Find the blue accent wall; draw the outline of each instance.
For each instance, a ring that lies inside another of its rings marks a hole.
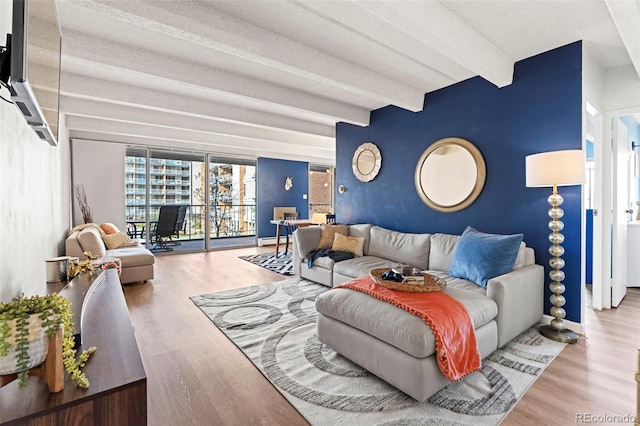
[[[370,125],[366,128],[339,122],[336,131],[336,185],[345,185],[345,194],[336,194],[336,212],[341,222],[352,223],[368,222],[391,229],[410,232],[439,232],[460,234],[468,224],[483,232],[498,233],[523,233],[526,243],[535,249],[537,263],[544,265],[548,274],[549,223],[547,198],[551,193],[551,188],[527,188],[525,184],[525,157],[530,154],[548,151],[582,148],[582,83],[581,78],[582,44],[578,42],[515,63],[514,83],[501,89],[478,77],[427,94],[423,111],[415,113],[393,106],[386,107],[372,112]],[[459,137],[471,141],[483,154],[487,169],[486,183],[480,197],[467,209],[454,213],[441,213],[427,207],[418,196],[414,183],[414,174],[418,158],[429,145],[444,137]],[[564,198],[565,274],[567,319],[579,322],[581,298],[581,187],[560,187],[560,193]],[[351,164],[353,153],[360,144],[368,141],[376,144],[382,152],[382,167],[376,179],[368,183],[359,182],[352,173]],[[548,281],[545,277],[545,314],[550,310]]]
[[[307,162],[303,162],[266,158],[258,158],[256,175],[257,221],[257,238],[276,237],[276,226],[269,223],[273,218],[273,207],[295,207],[300,214],[300,218],[309,218],[308,199],[303,198],[304,193],[308,195],[309,181],[309,166]],[[293,187],[288,191],[284,189],[286,177],[292,177]]]

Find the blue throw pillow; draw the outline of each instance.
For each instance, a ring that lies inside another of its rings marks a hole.
[[[512,269],[518,254],[519,248],[523,238],[523,234],[503,235],[482,233],[469,226],[464,231],[457,244],[449,271],[449,275],[469,280],[485,288],[489,279],[510,272]]]

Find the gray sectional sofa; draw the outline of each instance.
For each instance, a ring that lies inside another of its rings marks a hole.
[[[349,225],[349,236],[365,237],[363,256],[336,262],[327,257],[317,258],[309,268],[306,259],[310,252],[317,247],[322,234],[321,227],[298,228],[294,235],[294,273],[302,277],[332,287],[357,277],[368,275],[370,270],[376,268],[391,268],[401,263],[415,266],[445,280],[448,284],[444,291],[459,301],[466,307],[474,326],[479,352],[483,358],[541,320],[543,312],[543,297],[544,275],[543,266],[535,264],[533,249],[521,244],[512,271],[489,280],[485,288],[463,278],[452,277],[448,273],[460,236],[447,234],[414,234],[397,232],[368,224]],[[340,353],[416,399],[423,401],[450,382],[438,370],[433,333],[421,319],[390,304],[361,293],[346,289],[334,289],[319,296],[315,301],[318,314],[317,329],[320,340]]]

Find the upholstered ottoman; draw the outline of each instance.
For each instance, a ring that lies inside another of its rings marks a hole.
[[[429,326],[421,319],[398,307],[363,293],[349,289],[335,288],[318,296],[315,303],[318,314],[317,323],[317,332],[319,340],[347,358],[419,401],[423,401],[451,382],[440,372],[435,355],[435,343],[434,336]],[[480,357],[484,358],[497,349],[498,336],[496,320],[498,309],[494,300],[480,293],[447,287],[444,291],[462,303],[467,310],[474,326]]]

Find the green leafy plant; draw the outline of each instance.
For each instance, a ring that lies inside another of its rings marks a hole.
[[[29,322],[33,315],[37,315],[42,322],[42,327],[49,338],[53,338],[61,326],[63,331],[62,354],[64,367],[73,381],[81,388],[88,388],[90,384],[82,370],[91,355],[97,347],[91,347],[82,353],[76,358],[73,333],[74,325],[72,319],[71,302],[59,295],[54,293],[44,296],[20,297],[7,304],[0,302],[0,357],[6,357],[11,346],[9,340],[12,331],[9,322],[15,319],[15,328],[16,368],[20,387],[25,387],[30,360],[29,349]]]

